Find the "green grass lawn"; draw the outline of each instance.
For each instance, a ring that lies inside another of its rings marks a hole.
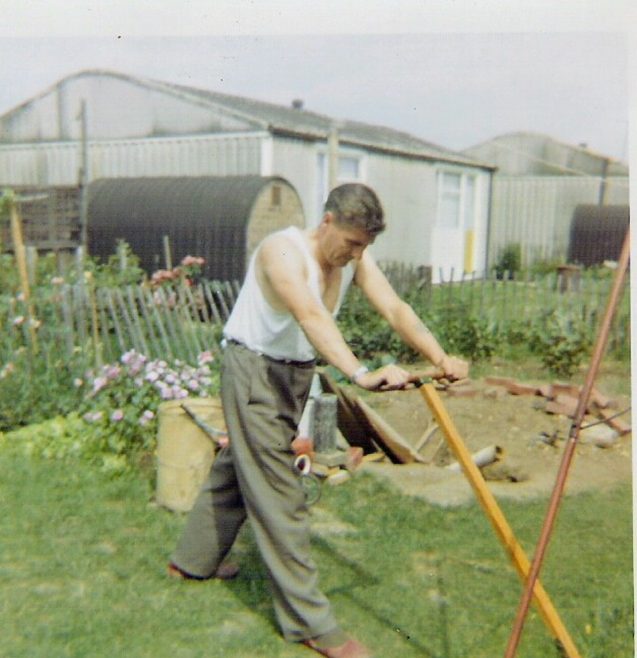
[[[0,544],[0,655],[7,658],[108,657],[299,657],[314,655],[303,647],[284,643],[274,622],[266,576],[247,526],[242,533],[234,553],[243,570],[235,582],[178,583],[164,577],[164,567],[186,517],[153,507],[148,480],[139,475],[113,480],[97,475],[83,464],[29,460],[4,450],[0,455]],[[376,650],[377,658],[496,658],[503,655],[521,593],[520,583],[478,504],[447,511],[397,494],[369,475],[360,475],[340,487],[324,487],[323,498],[314,509],[314,556],[320,567],[322,585],[344,627]],[[542,581],[584,658],[627,658],[633,655],[632,500],[628,485],[611,491],[565,498],[542,572]],[[546,503],[506,503],[501,507],[530,556],[545,513]],[[519,658],[550,658],[559,656],[538,614],[531,609],[518,653]]]

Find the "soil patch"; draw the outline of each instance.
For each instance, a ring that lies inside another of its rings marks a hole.
[[[546,413],[540,406],[541,397],[526,395],[512,395],[479,381],[474,380],[471,385],[479,391],[474,397],[454,397],[444,391],[440,392],[443,403],[470,452],[474,453],[488,446],[497,445],[503,450],[501,460],[481,470],[496,498],[527,499],[551,496],[572,419],[562,415]],[[411,464],[399,465],[386,462],[364,464],[364,470],[390,480],[402,493],[423,498],[434,504],[445,506],[463,505],[475,499],[472,490],[464,475],[445,468],[453,460],[441,430],[437,428],[419,453],[428,459],[428,464]],[[591,442],[594,429],[582,430],[565,489],[567,494],[609,488],[632,478],[631,433],[614,439],[606,448]],[[364,400],[413,446],[417,446],[427,429],[432,427],[433,418],[425,401],[417,390],[366,395]],[[630,407],[629,397],[620,396],[615,399],[616,410]],[[595,433],[607,428],[604,424],[596,427]],[[624,414],[623,418],[630,422],[630,414]]]

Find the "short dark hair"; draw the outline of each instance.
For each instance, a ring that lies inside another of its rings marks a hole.
[[[384,214],[382,206],[375,192],[365,185],[358,183],[347,183],[334,188],[330,193],[325,204],[324,211],[333,213],[336,223],[363,229],[371,235],[375,236],[385,230]]]

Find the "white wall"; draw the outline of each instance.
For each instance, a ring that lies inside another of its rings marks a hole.
[[[138,140],[115,140],[91,141],[89,148],[89,175],[91,180],[104,177],[240,175],[249,174],[259,175],[261,171],[261,141],[267,137],[267,133],[239,133],[220,136],[173,137]],[[28,145],[0,145],[0,185],[78,185],[81,162],[81,142],[55,142],[51,143]]]

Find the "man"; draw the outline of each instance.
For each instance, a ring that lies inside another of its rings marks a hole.
[[[309,555],[310,544],[307,507],[300,482],[292,467],[294,457],[290,445],[295,436],[313,376],[315,352],[346,375],[355,385],[370,390],[404,387],[410,380],[410,373],[395,364],[371,372],[363,366],[345,342],[334,320],[351,280],[360,287],[378,311],[405,341],[452,379],[467,377],[468,367],[464,361],[449,357],[410,307],[398,297],[366,249],[384,229],[383,211],[374,191],[361,184],[345,184],[331,191],[320,226],[303,231],[294,226],[267,237],[255,252],[234,309],[223,331],[227,342],[222,365],[222,401],[231,444],[220,452],[193,508],[169,568],[173,575],[198,579],[233,575],[228,566],[220,564],[230,549],[245,518],[249,518],[271,580],[275,612],[285,639],[300,642],[330,658],[363,658],[371,655],[365,647],[339,630],[326,598],[318,588],[316,567]]]

